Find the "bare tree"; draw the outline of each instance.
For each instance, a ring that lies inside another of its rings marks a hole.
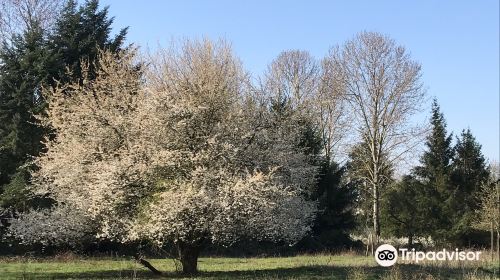
[[[264,90],[272,100],[288,101],[294,109],[305,109],[312,98],[317,91],[317,87],[319,79],[319,67],[315,59],[307,51],[292,50],[280,53],[278,57],[271,62],[265,74]]]
[[[292,50],[282,52],[269,66],[265,76],[264,91],[271,100],[276,103],[286,103],[292,110],[295,115],[290,117],[295,122],[297,117],[307,121],[321,137],[321,146],[324,157],[330,160],[335,157],[340,142],[346,133],[346,115],[343,85],[338,77],[333,74],[336,72],[335,65],[325,59],[320,63],[306,51]]]
[[[420,64],[412,60],[404,47],[396,45],[395,41],[378,33],[362,32],[342,47],[333,48],[330,52],[328,59],[335,68],[346,91],[346,97],[352,108],[353,116],[352,120],[357,128],[361,141],[369,154],[363,165],[368,175],[364,178],[371,190],[373,205],[373,232],[372,249],[378,243],[380,234],[379,214],[380,186],[384,179],[381,172],[387,168],[386,164],[394,164],[417,144],[414,140],[423,131],[412,125],[409,118],[419,110],[424,100],[425,94],[421,80],[421,68]]]
[[[44,29],[50,28],[56,20],[59,12],[67,0],[0,0],[0,31],[2,38],[9,40],[12,34],[18,34],[33,27],[33,24],[37,23]]]
[[[321,138],[324,154],[328,160],[332,160],[340,156],[339,151],[339,147],[341,147],[342,141],[349,132],[348,125],[348,114],[346,104],[345,86],[342,80],[337,74],[339,71],[338,66],[327,58],[322,60],[321,71],[321,77],[315,101],[315,110]]]

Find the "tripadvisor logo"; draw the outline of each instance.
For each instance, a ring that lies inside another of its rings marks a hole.
[[[391,245],[387,244],[384,244],[379,246],[375,252],[375,259],[378,264],[384,267],[393,266],[396,262],[398,257],[398,253],[396,249]]]
[[[383,244],[378,247],[375,253],[375,259],[378,264],[384,267],[388,267],[393,265],[397,262],[398,258],[403,261],[408,261],[416,263],[423,261],[450,261],[454,260],[459,261],[479,261],[481,252],[479,251],[459,251],[459,249],[455,249],[454,251],[449,251],[445,249],[436,252],[432,251],[425,252],[412,249],[401,248],[398,250],[390,244]]]

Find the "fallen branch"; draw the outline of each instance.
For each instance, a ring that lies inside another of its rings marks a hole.
[[[141,257],[136,255],[135,260],[142,265],[150,270],[153,274],[158,275],[162,275],[162,272],[158,270],[147,261]]]

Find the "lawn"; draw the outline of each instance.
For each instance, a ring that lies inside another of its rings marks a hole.
[[[347,255],[315,255],[313,256],[303,256],[275,258],[200,258],[199,263],[200,274],[189,279],[351,279],[355,280],[370,279],[497,279],[493,272],[495,265],[489,261],[469,266],[461,264],[423,265],[400,264],[392,268],[380,268],[371,257]],[[175,272],[176,265],[172,260],[160,259],[149,260],[155,267],[164,272],[164,276],[160,277],[155,276],[140,265],[129,259],[101,259],[89,258],[74,260],[34,260],[33,259],[0,259],[0,279],[158,279],[167,278],[185,279]]]

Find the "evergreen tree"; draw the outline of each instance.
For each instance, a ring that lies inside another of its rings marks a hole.
[[[49,134],[47,130],[40,127],[34,115],[43,113],[46,105],[41,92],[42,86],[52,86],[56,80],[65,83],[76,79],[81,80],[82,61],[88,61],[91,68],[97,57],[100,49],[106,49],[115,52],[121,50],[127,29],[122,29],[115,37],[111,38],[111,25],[114,19],[109,17],[107,8],[99,9],[99,4],[97,0],[90,0],[78,7],[76,1],[69,0],[63,10],[61,16],[51,34],[47,35],[37,22],[30,24],[31,28],[21,35],[13,35],[13,40],[3,43],[0,53],[0,191],[0,207],[18,211],[23,209],[28,204],[39,204],[45,200],[35,200],[28,201],[25,195],[27,185],[30,179],[29,159],[39,154],[43,148],[42,139]],[[96,73],[92,68],[87,78],[93,79]]]
[[[431,185],[441,193],[450,193],[450,186],[449,184],[451,168],[451,162],[453,155],[453,149],[451,145],[452,141],[452,134],[448,135],[446,129],[446,123],[436,99],[434,99],[432,106],[432,115],[431,120],[432,132],[427,138],[426,144],[427,150],[423,155],[421,159],[421,163],[422,165],[415,168],[415,173],[421,177],[427,184]]]
[[[432,105],[432,111],[431,122],[432,130],[427,138],[426,145],[427,149],[421,157],[421,165],[415,168],[414,172],[422,183],[422,195],[419,203],[422,210],[421,214],[426,218],[426,223],[427,233],[437,242],[444,242],[448,239],[451,222],[448,217],[452,214],[452,210],[449,206],[453,188],[451,182],[451,161],[453,157],[452,136],[446,132],[446,123],[436,99]]]
[[[296,132],[299,136],[298,147],[306,154],[311,156],[312,164],[319,167],[317,182],[312,193],[312,199],[318,200],[318,213],[314,221],[312,231],[303,241],[298,247],[308,250],[333,250],[351,245],[352,241],[349,236],[349,232],[354,228],[355,224],[354,206],[355,200],[355,194],[354,185],[349,183],[345,179],[346,167],[338,164],[322,154],[322,144],[321,137],[314,123],[299,111],[293,108],[291,99],[282,95],[278,95],[275,99],[271,100],[270,109],[273,124],[278,127],[283,123],[291,121],[293,126],[298,128]],[[282,135],[279,137],[291,137],[288,135]]]
[[[454,188],[453,192],[450,198],[450,207],[452,211],[452,225],[453,241],[461,245],[469,245],[469,242],[473,242],[471,235],[474,234],[473,225],[476,221],[476,212],[480,207],[479,194],[481,190],[481,186],[487,183],[489,176],[489,172],[486,161],[481,151],[481,146],[476,140],[469,129],[462,131],[460,138],[457,139],[457,143],[455,147],[455,154],[452,165],[452,184]]]
[[[22,36],[15,36],[11,44],[4,43],[0,52],[0,58],[2,62],[0,66],[0,156],[2,160],[0,164],[0,186],[2,186],[3,192],[0,202],[0,206],[14,206],[24,203],[23,193],[29,175],[24,164],[33,156],[37,156],[42,149],[41,141],[44,136],[44,130],[38,125],[38,121],[34,116],[43,110],[44,102],[40,93],[42,84],[48,78],[48,71],[53,65],[53,60],[46,46],[43,31],[38,24],[33,23],[34,28],[25,32]]]
[[[425,234],[428,227],[428,219],[425,215],[427,198],[423,192],[423,187],[421,183],[411,175],[407,175],[400,181],[390,187],[387,192],[383,201],[381,214],[384,226],[384,233],[390,236],[403,237],[408,238],[408,247],[412,247],[415,237],[421,236]]]
[[[97,58],[100,49],[104,49],[114,52],[121,51],[127,32],[127,28],[123,28],[116,36],[111,37],[111,28],[114,18],[108,16],[108,7],[99,10],[99,0],[88,0],[82,6],[78,7],[76,0],[69,0],[63,10],[60,19],[57,21],[55,31],[50,37],[50,46],[57,60],[58,64],[55,68],[56,72],[51,74],[54,79],[64,83],[77,79],[81,80],[82,70],[81,61],[89,61],[91,70],[89,74],[90,79],[95,78],[95,71],[93,63]]]
[[[315,242],[321,251],[337,249],[351,245],[352,241],[349,236],[350,231],[355,227],[355,212],[354,214],[355,194],[354,185],[346,181],[346,167],[341,167],[336,163],[325,160],[320,167],[320,171],[314,198],[318,200],[318,212],[311,234]]]
[[[45,131],[37,125],[37,121],[33,115],[41,113],[44,109],[45,103],[40,93],[42,85],[48,86],[53,84],[54,80],[65,82],[75,79],[81,79],[81,61],[89,61],[91,65],[97,58],[99,49],[108,49],[115,52],[121,49],[126,33],[126,28],[121,30],[116,37],[111,38],[111,25],[114,19],[109,17],[107,8],[100,10],[98,0],[90,0],[78,8],[76,1],[71,0],[67,2],[52,34],[46,40],[46,35],[38,23],[29,24],[33,28],[28,30],[22,35],[15,35],[11,43],[4,42],[0,54],[0,99],[0,186],[5,186],[12,180],[14,175],[30,156],[36,156],[42,149],[41,141],[45,135]],[[14,181],[19,182],[24,181],[28,175],[25,171]],[[88,78],[93,78],[93,70]]]
[[[486,183],[489,177],[489,170],[485,159],[481,151],[481,145],[476,140],[469,129],[462,131],[461,136],[457,141],[455,148],[455,155],[452,166],[452,178],[453,182],[456,186],[460,186],[461,191],[466,194],[464,204],[471,208],[477,208],[479,202],[473,194],[477,194],[480,189],[482,184]]]

